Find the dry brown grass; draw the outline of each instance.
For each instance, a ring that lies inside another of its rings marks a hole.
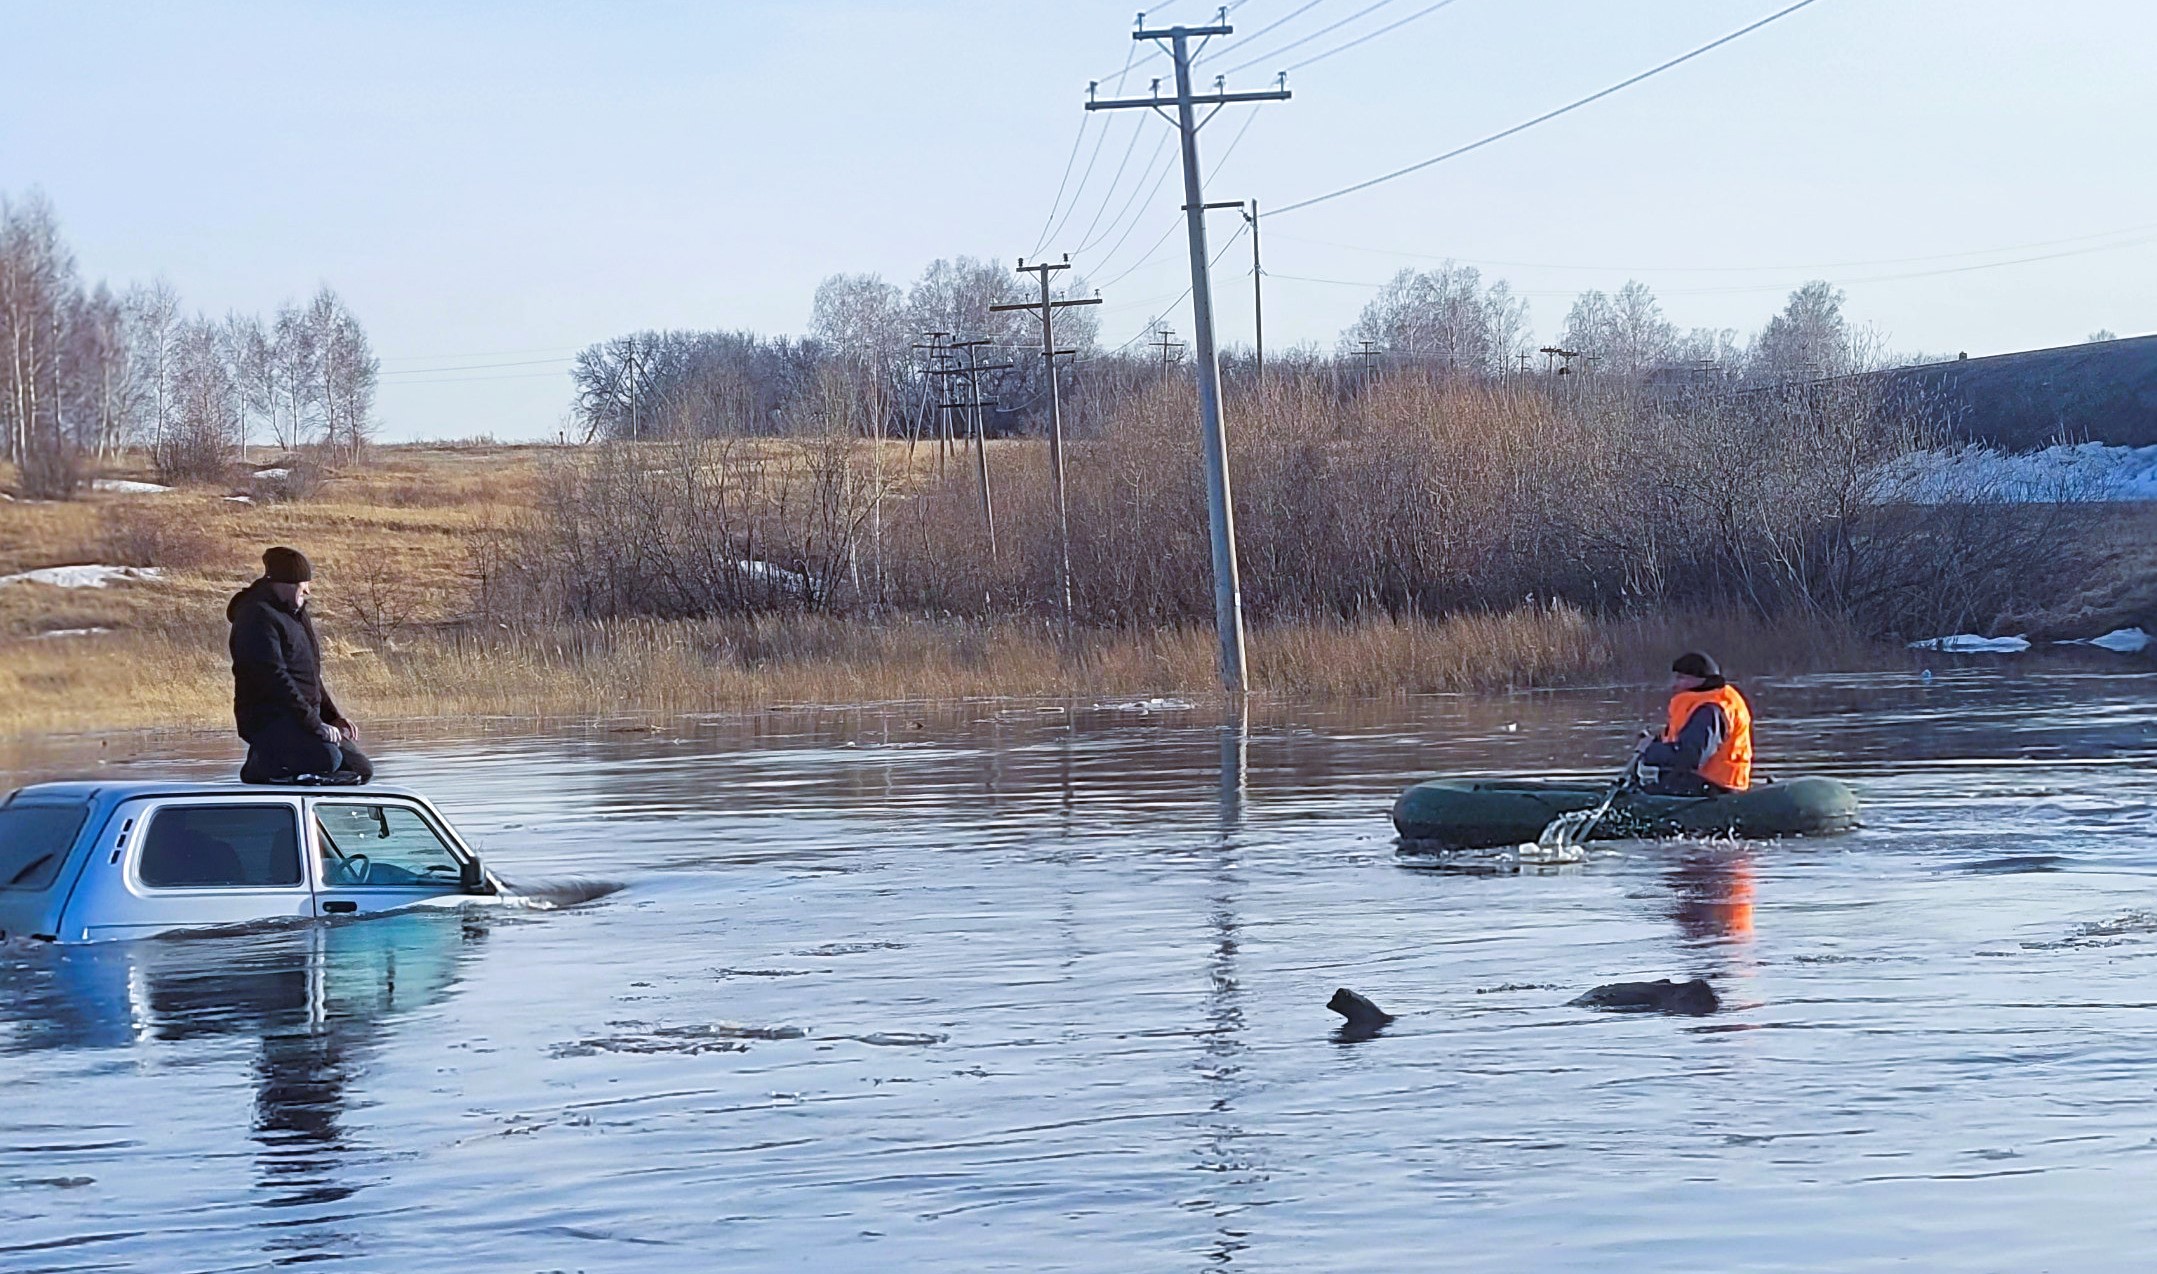
[[[223,604],[255,574],[263,545],[295,543],[313,557],[332,687],[363,719],[504,716],[522,720],[763,708],[774,704],[1029,697],[1210,696],[1215,682],[1213,633],[1201,624],[1083,629],[1068,652],[1038,617],[861,619],[808,613],[725,619],[500,624],[473,619],[478,552],[542,500],[552,448],[385,448],[366,470],[331,474],[310,501],[243,506],[213,487],[153,496],[93,494],[73,503],[0,503],[0,573],[71,563],[119,561],[166,568],[166,578],[87,591],[17,585],[0,590],[0,734],[148,726],[219,727],[230,721]],[[1253,686],[1263,694],[1368,696],[1538,686],[1658,675],[1673,649],[1703,644],[1743,673],[1874,663],[1880,652],[1837,631],[1750,622],[1598,621],[1568,606],[1527,605],[1502,613],[1420,618],[1280,620],[1254,628],[1249,645]],[[938,462],[934,447],[885,449],[886,477],[901,493],[933,484]],[[1039,443],[997,443],[997,468],[1023,486]],[[110,634],[42,639],[42,631],[93,626]],[[890,534],[906,534],[907,502],[892,505]]]

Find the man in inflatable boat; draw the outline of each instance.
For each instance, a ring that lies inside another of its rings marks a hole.
[[[313,567],[303,553],[287,547],[272,547],[264,552],[265,574],[230,599],[227,610],[235,687],[236,731],[250,746],[240,777],[245,783],[364,783],[373,777],[373,764],[356,746],[357,731],[328,694],[323,678],[320,642],[308,610]]]
[[[1662,733],[1644,732],[1637,759],[1641,790],[1651,794],[1678,796],[1709,796],[1748,789],[1751,785],[1752,746],[1750,706],[1738,690],[1724,679],[1716,662],[1703,652],[1687,652],[1672,662],[1671,696]]]

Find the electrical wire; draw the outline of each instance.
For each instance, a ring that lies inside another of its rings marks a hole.
[[[2005,260],[1923,270],[1832,278],[1827,281],[1839,286],[1901,281],[1983,271],[2012,266],[2141,247],[2157,242],[2157,235],[2123,242],[2104,244]],[[1787,291],[1794,285],[1787,280],[1775,282],[1657,290],[1660,296],[1693,296],[1742,294]],[[1390,285],[1392,280],[1376,282],[1279,273],[1269,269],[1265,277],[1310,283],[1378,290]],[[1554,289],[1514,289],[1516,295],[1555,297],[1577,296],[1580,292]]]
[[[1262,63],[1274,61],[1283,54],[1362,18],[1396,1],[1394,0],[1375,0],[1377,1],[1347,17],[1330,24],[1269,52],[1239,63],[1219,73],[1223,75],[1234,74]]]
[[[1481,148],[1578,109],[1689,61],[1813,4],[1816,0],[1797,0],[1797,2],[1726,35],[1622,81],[1529,120],[1441,154],[1402,168],[1276,209],[1272,215],[1279,216],[1385,183]]]
[[[1208,274],[1249,229],[1247,221],[1237,229],[1222,245],[1219,251],[1210,258],[1208,265]],[[1140,333],[1108,352],[1109,357],[1122,352],[1146,334],[1146,329],[1141,329]],[[1192,287],[1188,284],[1176,298],[1163,307],[1164,311],[1174,308],[1191,295]],[[1154,319],[1149,320],[1147,329],[1161,316],[1157,313]]]
[[[1057,213],[1063,206],[1063,200],[1076,159],[1084,140],[1087,128],[1092,122],[1091,112],[1082,114],[1078,129],[1055,195],[1036,244],[1027,255],[1038,256],[1041,249],[1048,241],[1054,227],[1058,228],[1056,221]],[[1073,205],[1077,203],[1077,196],[1074,192]],[[1106,126],[1102,130],[1105,136]]]
[[[500,351],[465,352],[456,354],[383,356],[378,361],[386,363],[432,361],[453,361],[463,359],[509,357],[537,354],[572,354],[581,350],[583,346],[571,347],[550,347]]]
[[[1169,137],[1165,135],[1138,180],[1125,204],[1098,237],[1080,245],[1079,251],[1084,252],[1105,239],[1120,225],[1124,227],[1116,242],[1102,256],[1103,263],[1110,260],[1143,217],[1143,204],[1159,193],[1174,168],[1174,158],[1169,151]],[[1146,182],[1153,173],[1153,164],[1164,156],[1169,156],[1169,162],[1162,165],[1149,190]]]
[[[455,366],[396,369],[379,372],[382,377],[427,375],[439,373],[563,364],[573,361],[569,356],[554,358],[496,363],[484,363]]]
[[[1222,54],[1233,54],[1249,43],[1256,41],[1272,31],[1292,21],[1326,0],[1306,0],[1308,1],[1286,15],[1247,35],[1222,50]]]
[[[1104,144],[1112,127],[1111,121],[1104,121],[1077,188],[1072,191],[1070,204],[1064,208],[1060,220],[1056,215],[1056,208],[1052,205],[1049,221],[1053,222],[1052,228],[1045,223],[1044,231],[1030,255],[1038,256],[1041,251],[1069,220],[1082,200]],[[1135,41],[1127,53],[1126,63],[1117,76],[1113,92],[1120,93],[1136,54]],[[1092,117],[1093,112],[1083,112],[1078,137],[1074,144],[1072,159],[1076,156],[1078,144],[1083,141],[1085,130]],[[1064,177],[1068,181],[1071,160],[1067,159]],[[1062,202],[1062,187],[1060,183],[1057,202]]]
[[[1183,219],[1179,216],[1176,222],[1171,223],[1164,231],[1161,237],[1133,264],[1110,279],[1095,286],[1100,287],[1110,286],[1150,262],[1173,233]],[[1209,185],[1213,177],[1218,175],[1247,133],[1258,116],[1258,112],[1254,110],[1247,117],[1242,127],[1214,163],[1212,170],[1202,187]],[[1095,268],[1103,268],[1112,257],[1112,253],[1104,256],[1103,262]]]
[[[1436,0],[1438,1],[1415,13],[1323,52],[1284,68],[1284,73],[1300,70],[1402,27],[1452,4],[1455,0]]]
[[[1384,256],[1437,261],[1453,261],[1474,266],[1610,273],[1708,274],[1777,273],[1869,268],[1948,261],[2079,244],[2157,231],[2157,222],[2057,239],[1954,252],[1906,257],[1818,263],[1788,263],[1747,266],[1612,265],[1536,262],[1478,258],[1359,245],[1275,231],[1273,236],[1279,240]]]
[[[1143,122],[1134,118],[1129,142],[1112,179],[1084,232],[1079,237],[1081,241],[1077,251],[1084,251],[1100,240],[1093,234],[1120,187],[1123,174],[1127,169],[1129,160],[1143,134]],[[1134,193],[1143,188],[1143,172],[1150,171],[1166,144],[1165,138],[1153,155],[1149,155]],[[1111,232],[1129,206],[1128,202],[1111,221],[1109,230],[1103,232],[1102,237]]]

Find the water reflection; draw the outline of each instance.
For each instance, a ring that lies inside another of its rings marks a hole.
[[[486,929],[481,919],[453,913],[419,913],[334,925],[309,924],[241,935],[166,938],[75,947],[17,947],[0,958],[0,977],[21,992],[0,1001],[0,1055],[70,1050],[160,1049],[226,1037],[255,1035],[259,1044],[248,1068],[253,1094],[249,1133],[256,1146],[256,1205],[279,1210],[338,1203],[362,1188],[346,1169],[351,1147],[345,1124],[370,1051],[397,1016],[446,997]],[[296,1229],[281,1221],[269,1223],[271,1248],[326,1255],[349,1246],[352,1236],[306,1224]]]

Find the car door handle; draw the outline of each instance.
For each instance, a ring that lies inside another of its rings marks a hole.
[[[327,900],[322,903],[322,909],[325,913],[336,914],[355,913],[358,909],[358,903],[350,900]]]

